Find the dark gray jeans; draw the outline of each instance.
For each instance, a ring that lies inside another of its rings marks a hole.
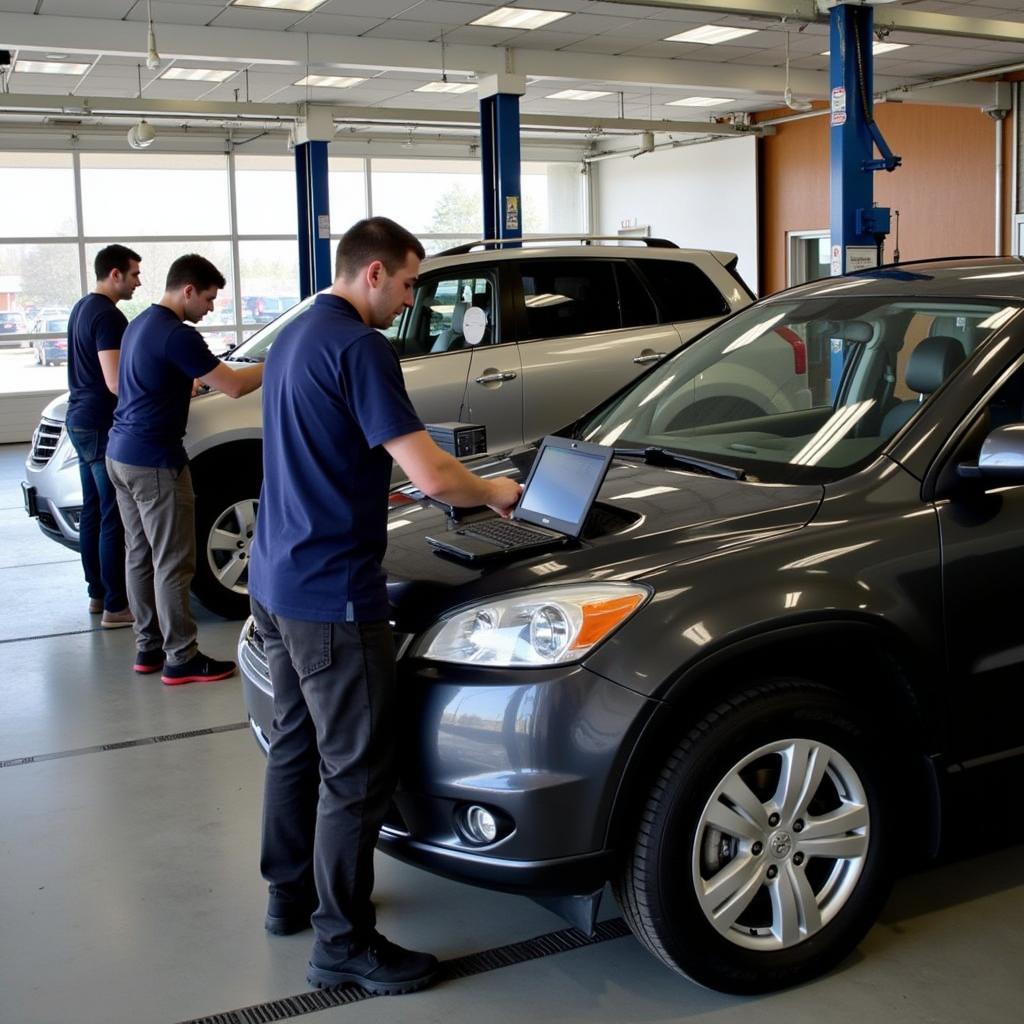
[[[302,905],[314,888],[320,903],[312,918],[315,934],[312,960],[323,967],[339,962],[366,944],[375,929],[375,913],[371,898],[374,880],[373,859],[376,840],[397,781],[395,729],[395,659],[392,632],[388,623],[321,623],[298,620],[272,614],[253,598],[252,611],[264,641],[274,692],[274,717],[266,772],[261,865],[273,901]]]
[[[106,458],[107,473],[115,487],[125,533],[126,553],[126,583],[129,604],[135,619],[133,628],[138,649],[148,651],[164,649],[168,666],[181,664],[198,653],[197,626],[189,605],[189,591],[195,568],[194,496],[189,468],[185,466],[179,470],[128,465]]]

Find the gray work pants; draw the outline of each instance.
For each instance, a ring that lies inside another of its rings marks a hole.
[[[396,679],[393,637],[389,623],[324,623],[296,620],[274,614],[251,598],[252,611],[263,639],[273,687],[274,715],[265,786],[261,867],[273,901],[301,905],[314,887],[320,904],[311,918],[315,933],[312,960],[322,966],[337,964],[367,945],[375,931],[373,855],[377,837],[397,782],[396,743]]]
[[[197,654],[197,625],[189,606],[189,591],[195,568],[194,494],[188,465],[178,469],[132,466],[108,458],[106,462],[108,474],[115,487],[125,533],[126,553],[126,586],[129,605],[135,619],[133,629],[139,651],[165,650],[167,665],[181,664]]]

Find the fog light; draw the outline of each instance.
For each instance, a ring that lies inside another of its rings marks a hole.
[[[471,805],[462,812],[462,824],[468,838],[476,842],[484,844],[494,842],[498,834],[498,824],[494,815],[486,809],[478,805]]]

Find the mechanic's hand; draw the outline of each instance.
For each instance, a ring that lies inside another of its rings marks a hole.
[[[522,485],[510,478],[500,477],[488,481],[492,488],[491,499],[487,503],[490,508],[504,518],[509,518],[523,490]]]
[[[191,397],[193,398],[207,390],[208,390],[202,381],[198,378],[193,380],[191,392]]]

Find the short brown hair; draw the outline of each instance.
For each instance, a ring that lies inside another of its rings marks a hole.
[[[168,271],[165,287],[167,291],[175,291],[191,283],[200,293],[212,287],[223,289],[226,284],[224,276],[210,261],[198,254],[185,254],[174,260]]]
[[[350,279],[361,269],[376,260],[380,260],[389,274],[396,272],[406,261],[410,251],[422,260],[426,254],[422,245],[413,234],[389,218],[379,216],[361,220],[353,225],[341,238],[337,247],[335,270],[336,278]]]

